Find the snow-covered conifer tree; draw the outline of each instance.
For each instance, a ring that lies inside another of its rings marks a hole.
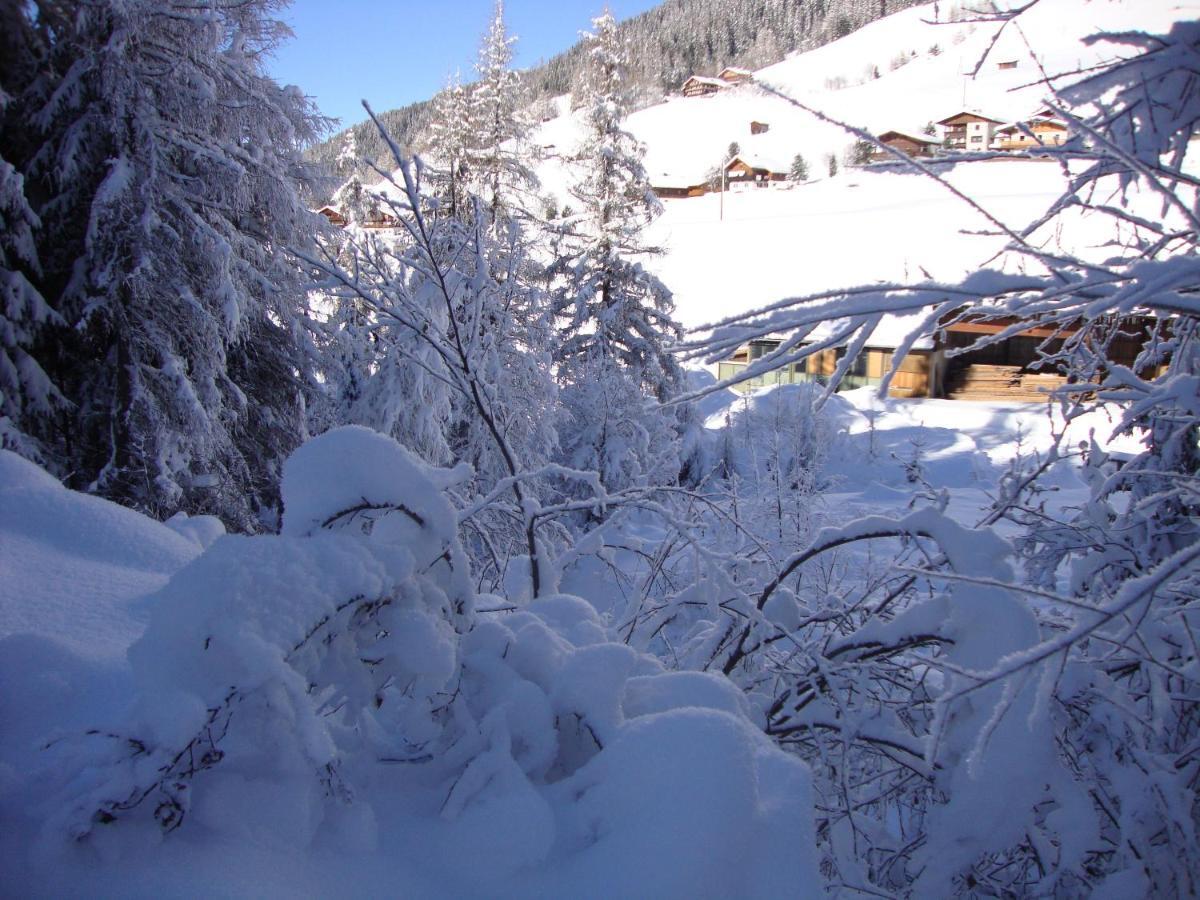
[[[308,173],[299,151],[324,125],[297,88],[279,86],[264,73],[264,56],[286,33],[272,0],[216,0],[205,3],[102,0],[55,13],[53,59],[58,76],[44,86],[35,119],[45,135],[34,169],[50,201],[40,210],[48,236],[43,294],[69,324],[41,361],[78,408],[55,451],[75,482],[161,516],[182,508],[216,511],[238,527],[255,528],[259,509],[272,504],[280,461],[304,436],[306,374],[300,271],[284,250],[316,230],[297,190]]]
[[[513,47],[517,39],[508,35],[503,17],[503,0],[497,0],[492,21],[484,36],[476,69],[479,77],[470,92],[470,120],[473,133],[468,163],[473,189],[484,201],[492,222],[504,214],[525,205],[525,195],[531,195],[537,184],[536,177],[522,158],[528,124],[524,117],[520,79],[511,67]]]
[[[570,253],[553,268],[561,278],[555,306],[563,334],[556,354],[573,425],[564,441],[571,464],[600,470],[610,488],[631,484],[642,475],[679,465],[662,457],[671,446],[669,415],[644,409],[650,398],[662,401],[676,391],[681,379],[680,369],[663,344],[680,330],[672,318],[673,302],[668,288],[635,259],[655,251],[644,243],[643,231],[661,208],[650,187],[642,162],[643,148],[621,123],[628,109],[623,49],[612,14],[605,13],[593,21],[594,32],[590,36],[590,63],[583,86],[587,133],[576,157],[583,174],[572,192],[580,204],[582,219]]]
[[[0,447],[11,449],[40,463],[46,462],[35,434],[46,429],[46,420],[65,404],[60,393],[31,352],[36,338],[46,325],[60,321],[33,283],[40,273],[35,237],[39,221],[25,195],[25,181],[10,154],[21,152],[12,139],[24,132],[10,112],[11,94],[23,91],[36,73],[37,58],[36,35],[25,11],[16,3],[0,4],[0,130],[5,142],[0,147]]]
[[[432,166],[426,170],[432,194],[443,206],[446,214],[459,219],[469,212],[470,162],[474,140],[471,117],[471,96],[457,74],[433,101],[433,112],[426,141]]]

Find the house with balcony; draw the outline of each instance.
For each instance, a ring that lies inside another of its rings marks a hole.
[[[981,152],[991,149],[996,128],[1006,123],[974,111],[964,110],[937,122],[944,130],[943,144],[946,149],[961,152]]]
[[[1053,110],[1043,109],[1028,119],[1002,126],[996,129],[994,143],[995,149],[1008,150],[1025,150],[1039,147],[1063,145],[1070,133],[1066,121]]]
[[[681,91],[685,97],[696,97],[709,96],[729,86],[729,83],[719,78],[704,76],[692,75],[682,84]]]
[[[730,191],[751,186],[761,188],[769,187],[772,182],[787,181],[790,161],[751,151],[743,151],[729,160],[725,167],[725,182]]]

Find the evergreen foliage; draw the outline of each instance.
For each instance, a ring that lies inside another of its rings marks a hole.
[[[551,270],[561,279],[554,308],[563,335],[555,355],[568,406],[577,443],[567,451],[571,466],[597,469],[607,487],[625,486],[661,467],[651,459],[671,443],[664,413],[642,410],[646,398],[665,400],[678,390],[682,373],[663,343],[680,332],[672,317],[673,302],[668,288],[635,260],[656,250],[646,246],[641,233],[661,210],[642,165],[643,148],[622,125],[630,103],[624,71],[626,48],[610,13],[595,18],[589,39],[591,63],[581,87],[588,131],[575,160],[582,174],[572,191],[582,210],[577,229]]]
[[[180,509],[218,512],[236,527],[254,529],[275,501],[279,464],[306,434],[307,370],[301,273],[285,248],[305,242],[318,227],[299,199],[298,188],[314,177],[299,152],[325,125],[298,90],[282,88],[264,74],[262,59],[286,32],[269,0],[207,4],[105,1],[82,5],[39,7],[37,28],[47,41],[37,74],[14,105],[37,132],[22,164],[36,188],[41,228],[33,234],[41,268],[36,284],[49,309],[26,299],[27,321],[55,321],[57,327],[42,329],[29,354],[70,403],[24,424],[69,483],[109,496],[162,517]],[[26,216],[11,233],[24,234],[36,221]],[[33,395],[45,408],[46,385]],[[15,332],[27,344],[28,327]]]
[[[807,162],[802,154],[797,153],[792,162],[789,172],[789,179],[794,182],[800,183],[808,180],[809,176],[809,171]]]

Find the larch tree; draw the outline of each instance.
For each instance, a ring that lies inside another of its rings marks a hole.
[[[53,37],[47,76],[28,101],[42,143],[30,166],[47,201],[38,209],[46,233],[42,293],[66,324],[41,344],[39,360],[76,406],[46,437],[70,482],[162,517],[181,509],[218,513],[235,527],[255,530],[275,501],[280,463],[305,435],[306,395],[311,391],[301,269],[286,249],[305,243],[317,228],[298,191],[311,176],[300,147],[323,131],[324,122],[297,88],[277,85],[264,71],[265,56],[289,32],[273,15],[281,4],[272,0],[213,0],[200,5],[179,0],[99,0],[88,4],[48,7],[38,14]]]

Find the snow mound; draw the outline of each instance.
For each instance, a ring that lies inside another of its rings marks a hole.
[[[132,606],[130,600],[160,587],[167,578],[201,550],[195,542],[134,511],[96,497],[69,491],[42,469],[11,452],[0,450],[0,637],[27,632],[53,638],[82,656],[94,659],[119,657],[142,628],[145,614]]]
[[[26,804],[19,834],[43,834],[40,866],[72,872],[72,857],[53,850],[67,835],[94,854],[86,878],[160,878],[159,860],[181,852],[216,876],[213,891],[237,894],[253,889],[244,870],[223,870],[217,859],[231,845],[272,867],[353,846],[382,870],[421,867],[406,836],[421,832],[429,858],[451,860],[466,894],[501,896],[626,895],[715,896],[818,892],[808,770],[765,737],[740,691],[721,675],[665,672],[659,661],[615,640],[588,602],[566,594],[538,597],[518,609],[476,615],[470,570],[444,490],[457,474],[426,467],[394,441],[361,428],[343,428],[314,439],[296,452],[284,470],[284,535],[219,536],[147,602],[149,624],[129,651],[131,707],[111,709],[107,726],[60,736],[49,745],[26,780],[0,770],[0,799]],[[54,663],[52,643],[13,643],[14,659]],[[29,474],[41,490],[70,494]],[[29,887],[37,878],[25,872],[12,883]],[[142,853],[148,835],[164,849]],[[198,543],[161,529],[190,550]],[[78,888],[85,874],[61,875]]]

